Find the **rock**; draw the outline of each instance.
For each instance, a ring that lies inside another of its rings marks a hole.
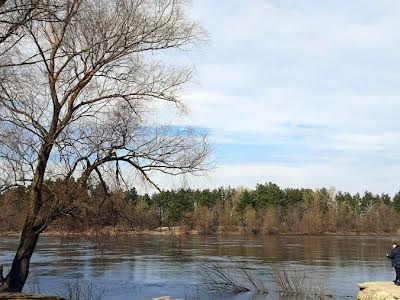
[[[395,300],[400,299],[400,286],[396,286],[393,282],[365,282],[367,283],[362,283],[358,285],[360,289],[358,296],[358,300]]]

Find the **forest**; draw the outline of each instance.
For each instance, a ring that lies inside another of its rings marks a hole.
[[[377,195],[367,191],[361,195],[324,188],[315,190],[304,188],[281,188],[276,184],[270,182],[263,184],[257,184],[254,189],[223,187],[216,189],[189,189],[167,190],[151,194],[139,194],[135,188],[127,191],[105,189],[101,184],[89,185],[84,193],[80,196],[85,204],[83,211],[76,215],[72,212],[52,224],[49,228],[48,232],[82,232],[83,227],[88,232],[94,229],[113,229],[121,233],[128,232],[143,233],[165,227],[179,227],[183,233],[212,234],[217,233],[270,234],[372,233],[395,233],[400,225],[400,192],[391,197],[387,194]],[[4,232],[14,231],[22,227],[24,213],[28,208],[28,188],[18,187],[3,193],[0,199],[0,210],[2,214],[0,222],[0,230]],[[60,198],[69,196],[64,181],[46,183]],[[76,183],[72,179],[67,186],[72,188]]]

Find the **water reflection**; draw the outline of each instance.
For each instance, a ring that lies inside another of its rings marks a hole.
[[[32,270],[38,275],[42,292],[53,293],[62,289],[66,281],[78,278],[91,281],[105,288],[106,292],[105,299],[150,299],[155,296],[168,295],[181,298],[220,299],[260,299],[260,297],[249,294],[240,295],[235,297],[209,294],[206,287],[202,284],[198,261],[203,258],[225,262],[228,269],[229,265],[228,255],[241,261],[260,276],[270,290],[276,289],[272,279],[271,269],[267,266],[271,263],[281,263],[288,267],[304,267],[307,271],[307,277],[324,280],[330,292],[341,298],[356,295],[356,283],[369,280],[391,280],[393,272],[385,256],[391,242],[395,237],[381,236],[371,237],[349,236],[266,236],[262,237],[226,236],[197,237],[193,236],[179,238],[148,236],[146,237],[117,237],[104,241],[105,246],[102,255],[92,249],[86,243],[74,242],[64,243],[62,248],[58,238],[42,237],[32,261]],[[18,241],[16,237],[0,237],[0,261],[7,267],[10,263]],[[267,299],[281,299],[277,293],[268,294]]]

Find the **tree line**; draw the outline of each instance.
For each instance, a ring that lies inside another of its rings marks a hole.
[[[80,197],[85,200],[84,213],[71,214],[52,224],[50,229],[56,231],[69,231],[98,228],[114,228],[122,232],[152,230],[162,227],[178,227],[184,232],[196,232],[201,234],[220,233],[278,234],[287,233],[315,234],[328,232],[337,233],[395,233],[400,225],[400,192],[392,197],[387,194],[374,194],[370,192],[353,194],[324,188],[315,190],[304,188],[281,188],[276,184],[270,182],[256,185],[254,189],[223,187],[215,189],[188,189],[166,190],[151,194],[139,194],[135,188],[126,191],[105,189],[101,184],[88,185]],[[3,193],[0,198],[0,206],[2,214],[0,229],[4,231],[20,228],[23,222],[22,212],[27,210],[29,188],[19,187]],[[65,181],[46,182],[46,184],[63,197],[62,192],[65,188]],[[67,185],[73,186],[77,183],[72,179]]]

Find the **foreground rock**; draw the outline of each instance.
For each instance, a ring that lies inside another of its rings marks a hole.
[[[400,286],[396,286],[393,282],[367,282],[359,284],[360,290],[358,296],[358,300],[393,300],[400,299]]]
[[[0,293],[0,298],[1,300],[5,299],[18,300],[59,300],[66,300],[62,298],[54,296],[38,295],[33,294],[13,293]]]

